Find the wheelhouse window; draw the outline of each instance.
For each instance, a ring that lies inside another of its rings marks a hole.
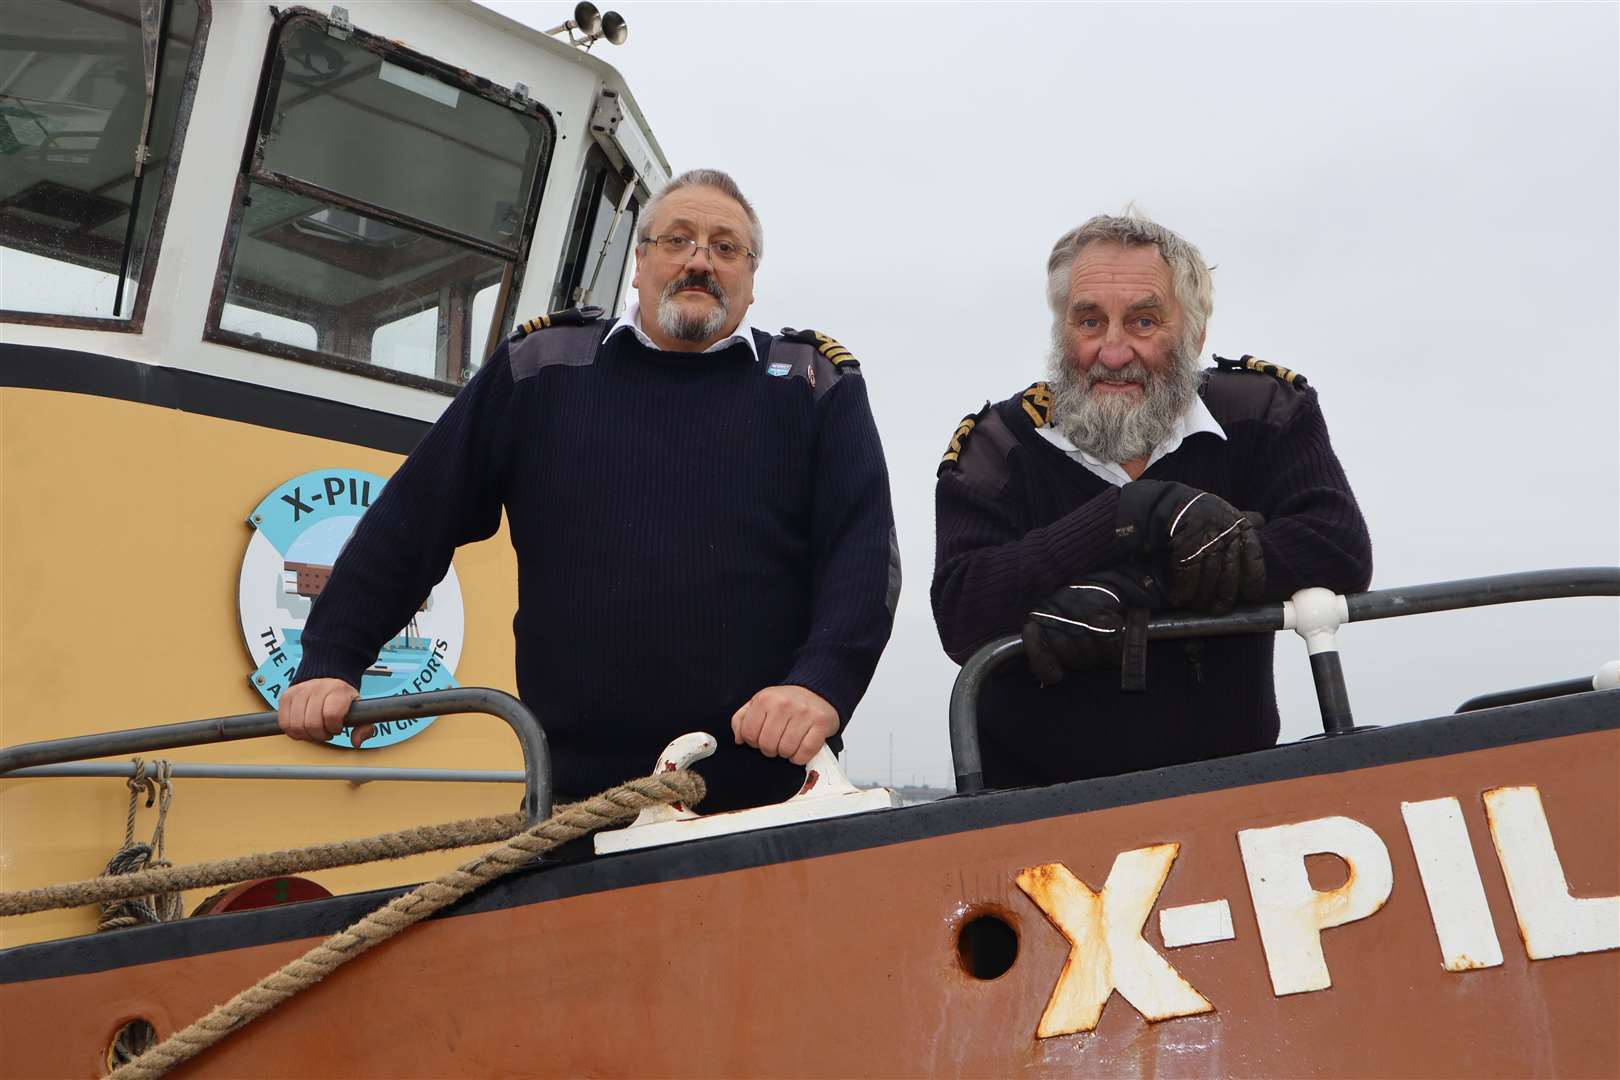
[[[56,320],[138,328],[144,309],[163,218],[207,25],[207,8],[195,0],[0,0],[0,316],[13,321]]]
[[[470,376],[493,329],[510,325],[509,305],[528,246],[553,133],[540,106],[361,31],[333,27],[321,16],[301,11],[284,16],[273,37],[263,93],[237,196],[207,336],[231,344],[433,388],[450,389]]]
[[[639,209],[632,185],[616,170],[601,147],[593,144],[587,154],[582,184],[564,256],[552,297],[552,310],[581,305],[596,305],[611,313],[616,308],[623,281],[626,262],[633,245],[634,231]]]

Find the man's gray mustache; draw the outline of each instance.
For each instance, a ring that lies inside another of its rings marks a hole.
[[[1085,372],[1086,386],[1090,386],[1102,383],[1113,385],[1136,385],[1147,386],[1151,381],[1151,375],[1138,360],[1123,368],[1112,370],[1103,369],[1095,364]]]
[[[716,280],[711,276],[704,274],[689,274],[677,279],[668,286],[665,292],[665,297],[672,297],[683,290],[691,288],[699,288],[706,292],[718,301],[725,302],[725,293]]]

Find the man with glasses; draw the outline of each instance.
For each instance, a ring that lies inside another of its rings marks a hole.
[[[492,536],[505,509],[518,558],[519,604],[515,625],[518,692],[547,728],[560,798],[584,796],[650,770],[665,743],[689,731],[707,730],[720,741],[719,753],[698,767],[709,781],[708,811],[779,801],[799,789],[805,763],[840,732],[864,693],[892,627],[899,577],[886,466],[857,363],[836,341],[812,332],[765,333],[745,323],[762,246],[759,218],[729,175],[697,169],[674,179],[642,213],[631,300],[617,321],[588,308],[537,319],[495,352],[397,472],[350,538],[303,630],[304,659],[279,708],[282,729],[295,738],[325,740],[339,731],[364,669],[443,575],[455,547]]]
[[[1270,633],[1147,643],[1147,614],[1166,608],[1217,613],[1318,585],[1346,593],[1366,589],[1372,572],[1368,530],[1329,440],[1316,393],[1298,374],[1246,357],[1201,370],[1199,360],[1212,307],[1211,276],[1197,248],[1172,231],[1136,214],[1094,217],[1058,240],[1048,261],[1048,300],[1053,318],[1047,380],[963,420],[940,467],[936,489],[937,555],[931,595],[938,631],[948,653],[960,663],[997,636],[1022,634],[1028,663],[998,671],[983,689],[978,716],[985,781],[999,787],[1047,783],[1127,772],[1258,749],[1273,744],[1279,732]]]

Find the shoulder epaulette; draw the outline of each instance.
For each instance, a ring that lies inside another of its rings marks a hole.
[[[601,318],[604,313],[602,308],[592,305],[586,305],[543,315],[523,322],[514,329],[511,340],[519,340],[534,332],[554,326],[582,326]]]
[[[1036,428],[1043,428],[1049,425],[1052,394],[1049,384],[1043,381],[1037,381],[1020,394],[1020,402],[1024,411],[1029,417]]]
[[[1271,376],[1296,389],[1304,389],[1308,387],[1308,382],[1302,374],[1246,354],[1236,360],[1215,356],[1214,359],[1218,369],[1225,371],[1238,371],[1245,370]]]
[[[936,471],[936,476],[944,472],[946,468],[953,468],[957,466],[964,448],[969,437],[980,421],[991,408],[991,404],[987,401],[983,408],[976,413],[965,416],[956,429],[951,438]]]
[[[783,328],[782,335],[784,339],[812,346],[841,373],[847,370],[860,370],[860,363],[848,349],[831,337],[814,330],[795,330],[791,328]]]

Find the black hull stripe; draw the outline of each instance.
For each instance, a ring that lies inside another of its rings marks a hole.
[[[423,421],[297,393],[174,368],[156,366],[101,354],[39,346],[0,343],[0,386],[74,393],[134,402],[403,454],[414,448],[431,425]]]
[[[1620,728],[1620,690],[1609,690],[1447,717],[1153,771],[1038,788],[953,797],[926,805],[728,836],[570,863],[557,863],[514,874],[434,917],[457,917],[632,886],[685,879],[1201,793],[1347,771]],[[346,926],[406,889],[398,888],[16,947],[0,952],[0,984],[87,973],[231,949],[329,935]],[[1503,777],[1503,782],[1523,782],[1523,777]]]

